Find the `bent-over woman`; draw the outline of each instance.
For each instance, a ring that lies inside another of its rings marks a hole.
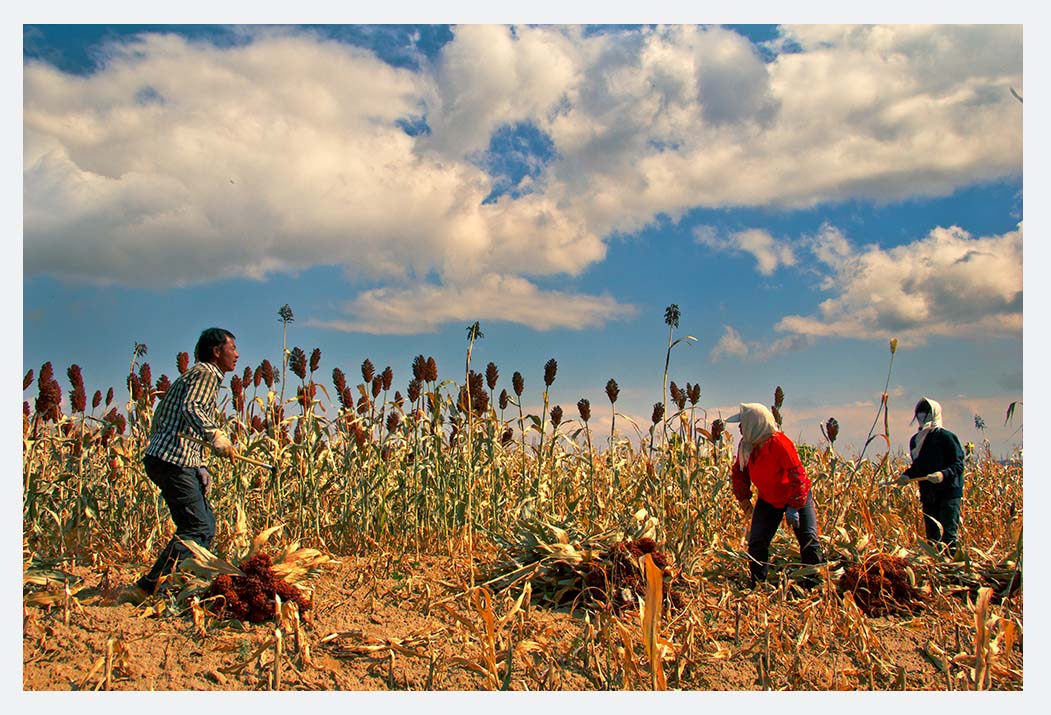
[[[752,584],[764,582],[768,574],[770,545],[783,518],[787,519],[791,525],[799,545],[802,564],[819,564],[825,562],[818,541],[816,513],[810,482],[793,443],[778,427],[774,417],[768,408],[758,403],[741,403],[739,414],[728,418],[726,422],[737,422],[742,436],[731,476],[733,491],[744,513],[752,517],[748,540],[749,565]],[[754,508],[751,499],[751,486],[757,491]]]

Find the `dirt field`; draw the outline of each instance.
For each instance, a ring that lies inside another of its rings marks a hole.
[[[467,596],[465,565],[446,556],[396,559],[380,556],[342,558],[313,581],[313,608],[306,612],[298,643],[293,632],[282,634],[279,669],[275,669],[275,623],[244,624],[205,617],[195,620],[190,609],[156,611],[159,600],[138,606],[103,606],[100,592],[131,580],[138,572],[128,569],[102,571],[79,566],[67,569],[81,579],[74,591],[85,588],[69,607],[23,607],[23,689],[29,691],[111,690],[236,691],[271,690],[482,690],[494,687],[486,672],[485,631]],[[966,668],[951,664],[947,674],[930,654],[967,652],[968,634],[950,626],[946,605],[908,617],[873,618],[858,626],[859,639],[831,637],[818,645],[795,621],[773,615],[766,629],[741,631],[742,618],[793,611],[820,614],[838,594],[830,587],[799,595],[787,604],[778,589],[750,592],[698,579],[679,586],[683,608],[665,614],[664,633],[672,643],[664,664],[669,689],[696,691],[801,690],[943,690],[968,688]],[[636,635],[627,664],[623,647],[602,637],[601,614],[542,607],[535,600],[498,632],[495,652],[513,645],[510,678],[500,655],[501,686],[520,691],[650,689],[649,669],[642,656],[641,635]],[[496,594],[492,609],[498,617],[510,607],[509,595]],[[626,628],[640,634],[638,614],[622,616]],[[1021,689],[1022,681],[994,680],[995,689]],[[970,609],[960,600],[957,622],[965,622]],[[1012,647],[1020,664],[1021,637]],[[762,668],[767,661],[770,667],[764,683]]]

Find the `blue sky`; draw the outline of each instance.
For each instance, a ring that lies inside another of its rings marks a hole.
[[[1021,25],[953,26],[398,26],[26,25],[22,33],[22,370],[81,365],[89,391],[121,386],[134,343],[147,343],[153,375],[176,375],[175,353],[191,350],[200,330],[214,323],[236,333],[243,367],[281,359],[280,306],[292,306],[288,345],[322,350],[321,380],[339,366],[356,382],[363,359],[391,368],[403,393],[415,354],[434,355],[443,377],[462,377],[467,325],[479,320],[485,337],[474,346],[473,368],[496,362],[506,387],[514,370],[526,377],[526,409],[540,409],[544,363],[553,356],[560,367],[550,398],[574,418],[579,397],[591,400],[596,431],[609,424],[604,385],[611,376],[622,386],[618,410],[647,425],[652,404],[660,400],[669,303],[682,310],[677,335],[698,338],[673,350],[669,379],[700,384],[708,416],[729,415],[739,402],[771,402],[775,386],[785,389],[785,432],[818,444],[820,422],[837,417],[844,451],[858,451],[875,416],[886,376],[891,336],[900,340],[889,390],[894,447],[907,442],[911,407],[922,394],[942,402],[947,427],[980,444],[973,416],[981,415],[997,456],[1021,444],[1023,411],[1004,427],[1007,405],[1022,398],[1022,109],[1010,89],[1024,95]]]

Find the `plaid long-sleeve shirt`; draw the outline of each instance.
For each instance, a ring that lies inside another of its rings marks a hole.
[[[217,396],[223,373],[216,365],[206,362],[198,362],[174,381],[160,401],[154,415],[150,440],[145,452],[164,461],[184,467],[195,468],[204,464],[203,446],[197,443],[183,438],[179,434],[189,434],[210,442],[215,431],[219,429],[217,422]]]

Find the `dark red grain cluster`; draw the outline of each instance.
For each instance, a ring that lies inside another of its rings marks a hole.
[[[273,573],[271,556],[261,552],[240,564],[240,569],[245,573],[245,577],[222,574],[214,580],[208,592],[208,597],[218,597],[221,617],[256,623],[274,619],[276,612],[275,594],[284,602],[291,601],[297,603],[301,612],[310,609],[311,603],[298,588]]]
[[[482,415],[488,410],[489,404],[489,396],[485,390],[484,375],[472,371],[468,373],[470,406],[468,403],[468,385],[462,386],[459,393],[457,405],[461,412],[466,413],[469,407],[478,415]]]
[[[39,391],[35,406],[37,412],[43,419],[56,422],[61,419],[60,405],[62,394],[61,386],[54,378],[53,368],[50,361],[42,365],[37,379]]]
[[[585,423],[589,421],[591,415],[590,406],[590,402],[586,398],[582,398],[577,402],[578,412],[581,418]]]
[[[155,388],[156,396],[159,398],[164,396],[171,386],[171,382],[166,374],[162,374],[158,379]]]
[[[302,380],[306,378],[307,357],[303,350],[298,347],[294,347],[288,357],[288,365],[290,370],[298,377]]]
[[[70,400],[70,405],[73,412],[83,413],[86,409],[86,405],[87,399],[81,369],[78,364],[73,364],[67,370],[67,376],[73,388],[69,394]]]
[[[600,603],[610,603],[616,611],[637,607],[636,595],[645,595],[646,581],[638,563],[639,558],[648,553],[665,578],[671,576],[669,559],[660,551],[652,538],[641,539],[617,542],[607,552],[604,559],[588,561],[585,565],[584,583],[589,600]],[[677,607],[682,605],[681,595],[665,580],[664,591],[666,603]]]
[[[345,373],[339,368],[337,367],[332,370],[332,376],[333,384],[336,390],[337,395],[341,394],[347,386]]]
[[[244,384],[240,376],[236,375],[230,379],[230,388],[234,411],[242,412],[244,408]]]
[[[265,383],[268,389],[273,387],[275,378],[274,373],[273,366],[268,359],[264,359],[261,363],[255,375],[254,384],[258,387],[260,383],[260,380]]]
[[[407,396],[410,402],[414,404],[417,402],[420,396],[422,384],[420,380],[414,377],[409,383],[407,390]]]
[[[557,362],[553,357],[545,363],[544,370],[544,380],[545,386],[550,387],[553,383],[557,374]]]
[[[664,407],[663,403],[654,403],[652,412],[651,416],[651,420],[654,425],[658,424],[664,417]]]
[[[366,358],[361,365],[361,372],[363,379],[366,384],[371,383],[374,377],[375,372],[375,368],[371,360]]]
[[[691,385],[688,381],[685,390],[690,403],[695,406],[699,402],[701,394],[699,384]]]
[[[684,409],[687,397],[686,393],[678,387],[676,383],[672,381],[669,386],[670,395],[672,400],[680,410]]]
[[[840,579],[839,586],[841,593],[850,592],[856,604],[867,616],[874,617],[895,614],[910,614],[923,603],[923,595],[912,583],[907,572],[908,564],[903,558],[884,554],[876,554],[847,568]]]

